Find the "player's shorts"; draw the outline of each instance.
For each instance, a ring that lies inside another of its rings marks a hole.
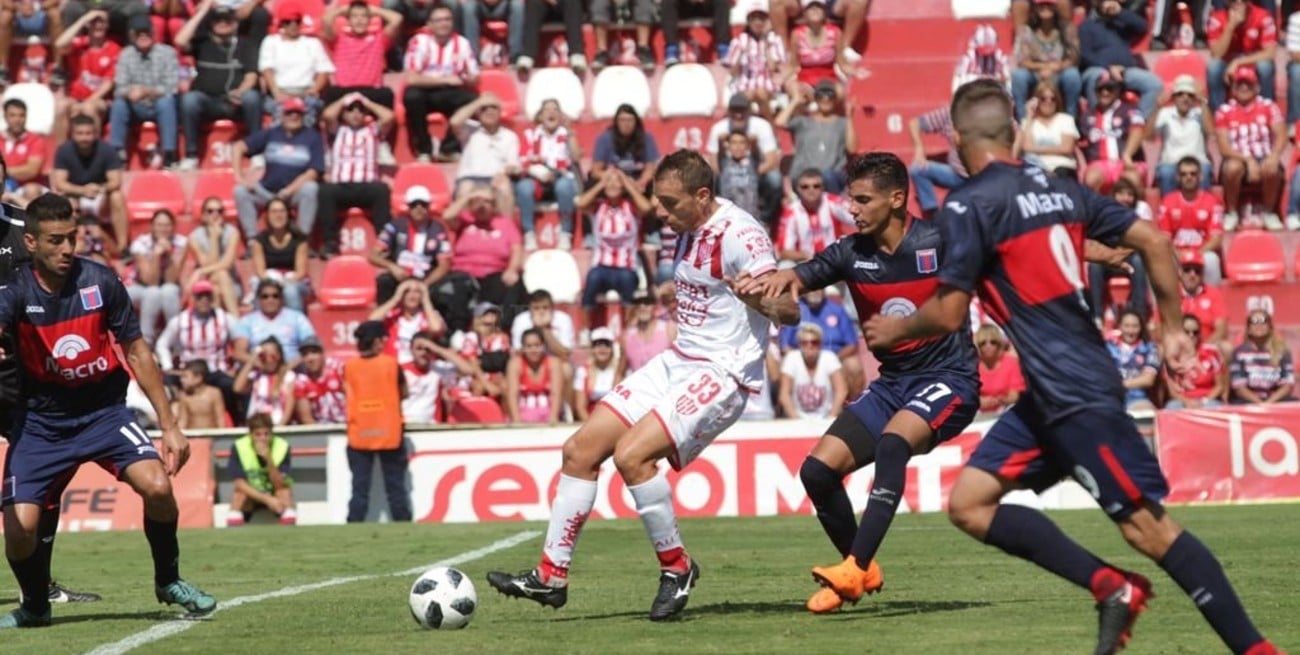
[[[617,385],[598,402],[614,412],[629,428],[647,415],[653,415],[668,436],[676,451],[668,460],[675,470],[680,470],[692,462],[713,439],[737,421],[743,412],[751,392],[742,387],[734,377],[712,362],[688,359],[670,349],[656,356]]]
[[[1089,409],[1077,412],[1050,424],[1041,417],[1032,401],[1023,399],[999,417],[968,460],[967,466],[990,472],[1039,493],[1069,475],[1088,491],[1113,520],[1122,520],[1141,507],[1143,500],[1159,502],[1168,494],[1168,486],[1156,458],[1140,435],[1134,422],[1118,401],[1111,407]]]
[[[865,392],[846,407],[848,413],[858,420],[866,430],[837,429],[843,419],[837,420],[827,432],[844,440],[860,466],[866,465],[866,453],[874,453],[875,443],[880,440],[889,421],[901,410],[910,411],[924,420],[934,432],[931,447],[961,434],[979,411],[979,385],[977,380],[965,379],[958,375],[920,374],[879,378],[869,384]]]
[[[16,429],[22,436],[9,450],[5,465],[3,487],[0,491],[0,507],[15,504],[37,504],[47,508],[57,506],[59,493],[83,463],[94,462],[119,478],[129,465],[142,460],[159,459],[158,452],[145,432],[137,423],[132,411],[124,406],[113,406],[70,419],[49,419],[27,412]]]
[[[39,10],[29,15],[25,16],[20,14],[15,14],[15,30],[19,36],[46,36],[48,29],[48,16],[43,10]]]

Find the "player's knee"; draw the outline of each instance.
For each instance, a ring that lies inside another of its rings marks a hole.
[[[948,518],[953,525],[962,531],[981,539],[986,533],[997,505],[990,506],[979,498],[955,493],[950,497],[948,512]]]
[[[653,477],[653,471],[655,467],[655,461],[646,458],[642,452],[629,442],[620,442],[613,456],[613,461],[620,474],[628,484],[636,484],[643,481],[643,478]]]
[[[1161,560],[1182,531],[1180,526],[1169,517],[1158,505],[1155,509],[1144,508],[1118,522],[1123,537],[1130,546],[1153,560]]]
[[[589,445],[575,436],[566,440],[562,447],[562,455],[563,471],[569,475],[578,475],[592,473],[598,471],[600,464],[600,459]]]
[[[816,457],[808,456],[804,461],[799,471],[800,479],[809,497],[815,503],[821,498],[834,491],[836,487],[842,485],[843,476],[825,463]]]
[[[136,481],[135,487],[137,492],[147,504],[151,504],[170,501],[172,497],[172,488],[171,481],[161,467],[158,467],[158,471]]]

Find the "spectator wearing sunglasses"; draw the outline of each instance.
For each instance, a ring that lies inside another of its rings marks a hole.
[[[1213,181],[1213,169],[1208,153],[1207,145],[1214,136],[1214,112],[1200,92],[1198,82],[1190,75],[1181,75],[1175,79],[1172,88],[1172,104],[1159,109],[1152,120],[1148,120],[1144,132],[1144,141],[1158,136],[1161,143],[1160,152],[1155,170],[1156,183],[1162,195],[1167,195],[1181,186],[1178,176],[1180,162],[1189,157],[1195,159],[1200,165],[1200,186],[1208,191]]]
[[[797,263],[810,259],[842,236],[856,231],[854,219],[850,214],[844,199],[833,193],[827,193],[825,181],[821,170],[814,168],[803,169],[794,183],[796,193],[784,205],[776,235],[776,246],[781,260]]]
[[[785,416],[791,418],[825,419],[838,416],[847,397],[847,389],[839,357],[822,347],[822,329],[814,323],[804,323],[797,328],[796,335],[797,348],[786,353],[782,360],[780,371],[779,401]]]
[[[1208,63],[1207,76],[1211,106],[1217,107],[1224,103],[1227,92],[1226,84],[1230,79],[1235,85],[1235,72],[1243,67],[1256,69],[1263,88],[1262,95],[1273,100],[1275,89],[1275,71],[1274,58],[1276,53],[1278,33],[1273,11],[1255,5],[1249,0],[1226,0],[1225,7],[1211,12],[1207,24],[1207,36],[1211,55]]]
[[[1121,374],[1125,391],[1126,406],[1129,410],[1154,408],[1147,393],[1156,383],[1161,367],[1161,361],[1156,347],[1148,336],[1142,315],[1131,308],[1123,310],[1118,321],[1118,334],[1107,342],[1107,347]]]
[[[1223,186],[1226,209],[1224,230],[1235,230],[1244,207],[1242,189],[1258,183],[1262,188],[1263,206],[1262,218],[1265,229],[1283,230],[1283,224],[1276,212],[1282,188],[1284,173],[1280,159],[1287,142],[1287,132],[1282,112],[1274,102],[1260,94],[1259,76],[1253,66],[1238,66],[1233,74],[1232,98],[1217,109],[1215,119],[1219,150],[1223,158],[1220,171],[1220,180]],[[1300,220],[1296,220],[1290,229],[1300,229]]]
[[[1017,402],[1021,394],[1026,391],[1026,384],[1021,372],[1018,358],[1010,352],[1010,347],[997,325],[985,324],[976,330],[975,341],[979,355],[980,399],[980,411],[988,413],[1000,413]]]
[[[1219,253],[1222,246],[1224,209],[1221,201],[1214,195],[1200,186],[1202,177],[1201,162],[1192,157],[1186,157],[1178,163],[1178,189],[1165,195],[1159,207],[1158,225],[1173,241],[1175,247],[1181,250],[1192,250],[1199,251],[1205,263],[1204,272],[1206,282],[1217,286],[1221,281],[1221,269]]]
[[[317,334],[305,315],[298,311],[285,307],[283,285],[276,280],[268,278],[260,281],[256,292],[255,309],[241,318],[235,325],[232,358],[239,362],[247,363],[254,357],[249,344],[260,344],[273,337],[281,347],[285,363],[292,369],[300,363],[300,345]]]
[[[1256,309],[1247,316],[1245,339],[1232,353],[1229,366],[1231,397],[1232,404],[1267,404],[1296,400],[1293,396],[1295,381],[1292,357],[1286,342],[1274,328],[1271,315],[1266,311]]]
[[[843,369],[843,374],[850,397],[856,397],[865,383],[858,345],[858,332],[856,324],[843,303],[828,301],[824,289],[806,292],[799,300],[800,325],[816,325],[821,331],[819,338],[824,349],[838,356]],[[780,350],[787,353],[797,348],[798,333],[795,327],[782,327],[780,331]]]
[[[1223,355],[1219,348],[1213,344],[1205,342],[1202,338],[1203,331],[1201,322],[1195,315],[1184,315],[1182,328],[1195,344],[1196,361],[1183,372],[1175,373],[1166,370],[1166,384],[1169,394],[1169,399],[1165,406],[1166,409],[1192,409],[1218,406],[1222,404],[1222,398],[1226,389],[1226,371],[1223,360]]]
[[[1180,252],[1182,300],[1183,315],[1196,317],[1201,330],[1201,336],[1203,340],[1216,344],[1226,342],[1227,336],[1227,311],[1225,302],[1219,289],[1206,283],[1204,279],[1204,258],[1201,252],[1194,250],[1185,250]]]
[[[820,171],[826,187],[832,193],[842,193],[846,184],[845,167],[847,161],[846,154],[857,150],[857,138],[850,116],[855,105],[852,97],[845,98],[846,112],[837,111],[837,86],[832,80],[821,80],[813,87],[799,85],[792,101],[785,106],[774,119],[774,126],[790,131],[794,144],[794,154],[790,169],[792,172],[813,169]],[[811,103],[814,108],[805,115],[800,112]]]
[[[1015,146],[1015,152],[1029,162],[1056,176],[1078,180],[1077,147],[1080,135],[1075,119],[1062,109],[1061,96],[1054,84],[1043,82],[1038,85],[1034,92],[1032,110],[1021,126]]]

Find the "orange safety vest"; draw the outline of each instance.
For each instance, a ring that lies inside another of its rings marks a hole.
[[[344,364],[343,377],[346,400],[348,445],[353,449],[370,451],[395,450],[401,447],[403,430],[398,379],[401,374],[397,360],[390,355],[380,354],[373,357],[363,357],[350,360]]]

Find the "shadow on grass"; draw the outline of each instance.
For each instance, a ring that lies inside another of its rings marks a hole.
[[[862,618],[886,618],[910,615],[960,611],[993,606],[992,602],[982,601],[943,600],[937,601],[914,600],[912,601],[890,601],[876,602],[854,609],[850,609],[828,617],[833,620],[852,620]]]
[[[146,611],[142,612],[111,612],[82,614],[62,616],[56,615],[53,619],[54,626],[92,621],[102,621],[125,620],[155,622],[164,622],[178,619],[178,615],[174,612],[158,611]]]
[[[982,601],[886,601],[873,603],[858,609],[853,609],[827,617],[833,620],[857,620],[867,618],[885,618],[909,615],[959,611],[992,606],[992,602]],[[688,607],[679,620],[690,621],[700,617],[751,614],[807,614],[803,603],[795,601],[769,601],[765,602],[726,602]],[[646,618],[647,612],[639,610],[604,614],[556,617],[555,622]]]

